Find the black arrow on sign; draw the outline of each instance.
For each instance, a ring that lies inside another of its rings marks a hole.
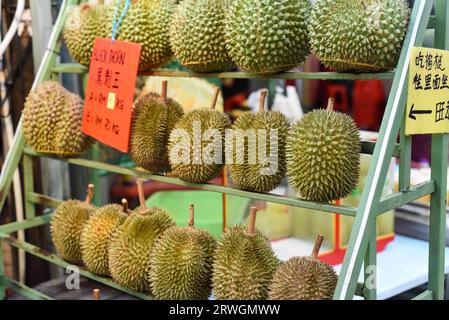
[[[416,120],[416,116],[414,115],[425,114],[432,114],[432,110],[414,110],[414,103],[411,107],[409,114],[409,118]]]

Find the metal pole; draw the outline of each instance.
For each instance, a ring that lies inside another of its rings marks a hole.
[[[431,158],[431,174],[432,178],[435,182],[435,192],[431,195],[430,206],[429,247],[429,281],[428,288],[432,291],[434,299],[444,300],[444,286],[445,244],[446,222],[447,170],[448,172],[449,134],[436,134],[432,135]],[[441,49],[449,49],[449,41],[449,8],[447,0],[436,0],[435,7],[436,18],[435,37],[435,47]]]

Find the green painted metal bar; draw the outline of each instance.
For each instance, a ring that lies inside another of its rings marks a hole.
[[[34,81],[32,88],[36,88],[42,82],[50,78],[51,74],[51,66],[55,65],[58,57],[59,47],[60,45],[59,40],[70,6],[76,4],[77,0],[64,0],[61,7],[60,12],[56,21],[49,41],[48,48],[45,54]],[[2,168],[0,176],[0,213],[8,194],[14,172],[18,166],[21,158],[23,148],[25,145],[25,141],[22,130],[22,125],[20,121],[14,137],[13,143],[8,153]]]
[[[3,243],[3,241],[1,237],[0,236],[0,300],[1,300],[5,299],[6,295],[6,287],[1,281],[5,277],[4,262]]]
[[[428,181],[415,186],[414,186],[405,193],[396,193],[383,198],[380,205],[379,215],[382,213],[386,212],[422,197],[433,192],[435,188],[435,185],[433,181]],[[48,215],[38,216],[33,219],[28,219],[21,222],[15,222],[1,226],[0,227],[0,233],[11,233],[23,229],[28,229],[49,223],[53,214],[46,214]],[[27,194],[27,199],[32,203],[38,204],[46,207],[55,208],[63,201],[40,194],[32,192]]]
[[[435,29],[436,23],[436,17],[432,15],[431,17],[430,15],[429,21],[427,27],[427,29]]]
[[[154,70],[149,70],[141,72],[140,75],[153,76],[178,77],[218,78],[223,79],[228,79],[232,78],[239,79],[306,79],[333,80],[371,80],[375,79],[384,80],[391,80],[394,76],[394,72],[374,73],[362,73],[358,74],[348,73],[326,72],[288,72],[276,74],[257,74],[245,72],[234,72],[212,73],[196,73],[188,71],[181,71],[169,69],[158,69]],[[54,65],[51,72],[60,73],[75,73],[82,74],[88,72],[88,68],[80,64],[68,63]]]
[[[446,223],[446,200],[448,160],[447,157],[449,151],[448,146],[449,143],[448,134],[442,135],[432,135],[432,158],[431,162],[432,172],[432,179],[435,179],[436,184],[435,191],[431,196],[430,205],[429,245],[429,289],[433,291],[435,299],[444,299],[444,285],[445,245]]]
[[[410,187],[406,192],[398,192],[384,197],[380,200],[378,212],[379,215],[390,211],[409,203],[419,199],[434,192],[435,190],[435,182],[432,180]]]
[[[53,215],[54,214],[48,214],[46,215],[38,216],[34,218],[25,220],[18,222],[14,222],[0,226],[0,233],[7,234],[11,233],[16,232],[19,230],[25,230],[44,225],[50,222]]]
[[[19,282],[9,278],[3,277],[5,278],[0,278],[0,286],[4,286],[12,289],[16,292],[23,296],[33,300],[54,300],[54,299],[42,293]]]
[[[27,252],[35,256],[59,266],[65,268],[72,265],[55,255],[29,243],[20,241],[12,237],[5,235],[0,234],[0,238],[3,238],[3,241],[19,249],[22,249]],[[99,276],[79,267],[80,275],[109,286],[116,289],[139,298],[147,300],[151,300],[153,298],[151,296],[125,288],[112,281],[112,279]]]
[[[26,194],[27,199],[31,202],[35,204],[38,204],[44,206],[44,207],[55,208],[61,203],[61,200],[51,197],[45,195],[32,192]]]
[[[52,72],[57,73],[82,74],[88,73],[89,69],[85,66],[77,63],[59,63],[61,64],[57,64],[52,68]]]
[[[366,252],[364,260],[364,278],[363,295],[366,300],[377,300],[377,248],[376,229],[375,225],[371,227],[371,228],[368,246]]]
[[[23,168],[24,190],[25,194],[34,192],[34,183],[33,162],[33,158],[28,155],[23,155]],[[34,204],[29,201],[25,197],[25,211],[26,219],[31,219],[35,217],[36,213],[36,209]]]
[[[445,244],[446,222],[447,170],[448,172],[449,134],[436,134],[432,135],[431,156],[431,176],[435,183],[435,192],[431,195],[430,206],[429,246],[429,276],[428,289],[433,292],[433,298],[441,300],[444,299],[444,284]],[[436,0],[435,5],[436,20],[435,31],[435,47],[441,49],[449,49],[449,6],[446,0]]]
[[[362,142],[361,140],[361,153],[364,154],[373,154],[375,149],[376,143],[377,142],[363,140]],[[400,146],[399,144],[395,144],[394,150],[393,153],[393,157],[397,158],[398,157],[400,156]]]
[[[331,213],[337,213],[349,216],[354,216],[356,212],[356,209],[348,206],[314,202],[301,200],[273,194],[259,193],[246,191],[233,188],[210,184],[192,184],[177,178],[169,177],[165,176],[153,175],[144,170],[124,168],[116,165],[107,164],[90,160],[78,158],[70,158],[68,159],[60,159],[63,161],[67,161],[68,163],[85,167],[107,171],[125,175],[140,177],[152,180],[204,190],[227,194],[265,201],[300,207]],[[43,154],[39,154],[29,148],[25,148],[25,153],[30,155],[58,159],[58,158]]]
[[[399,172],[399,191],[406,191],[410,187],[411,179],[411,163],[412,141],[412,136],[405,136],[405,115],[404,117],[403,123],[400,132],[400,139],[401,145],[400,143]]]
[[[433,292],[430,290],[426,290],[412,299],[413,300],[433,300]]]
[[[368,185],[363,192],[359,208],[355,218],[343,264],[334,297],[336,299],[352,299],[356,288],[357,279],[360,273],[365,253],[368,245],[370,225],[374,224],[382,191],[386,177],[400,125],[404,115],[405,107],[405,97],[404,92],[407,82],[408,67],[410,59],[410,48],[422,44],[423,39],[432,7],[434,1],[426,0],[416,0],[413,9],[409,25],[409,29],[406,36],[384,116],[367,178]]]

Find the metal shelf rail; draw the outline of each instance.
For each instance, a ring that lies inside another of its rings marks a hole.
[[[445,219],[449,134],[436,134],[432,136],[432,174],[430,180],[415,186],[410,186],[411,150],[411,138],[404,135],[407,75],[411,48],[422,45],[425,31],[429,28],[435,29],[435,47],[443,49],[449,48],[449,6],[446,0],[415,0],[406,37],[397,67],[394,72],[353,74],[328,72],[309,73],[305,72],[290,72],[262,76],[244,72],[231,72],[211,74],[198,74],[185,71],[161,70],[149,70],[141,74],[177,77],[252,78],[290,79],[339,79],[352,80],[367,79],[392,79],[393,82],[377,142],[363,142],[362,153],[371,154],[372,159],[367,178],[368,183],[363,192],[359,207],[352,207],[307,201],[277,195],[244,191],[229,187],[206,184],[193,184],[171,177],[152,175],[145,171],[134,168],[127,168],[82,158],[57,158],[75,165],[127,175],[135,176],[222,193],[345,215],[354,217],[354,222],[343,264],[333,299],[352,299],[356,294],[368,299],[376,299],[376,286],[370,286],[356,282],[364,264],[363,272],[366,283],[371,275],[372,266],[376,266],[376,217],[383,213],[430,194],[431,202],[429,252],[428,289],[415,299],[444,299],[444,273]],[[0,208],[2,208],[8,195],[13,173],[22,161],[22,172],[24,176],[24,191],[26,202],[26,220],[19,222],[14,222],[0,226],[0,248],[3,241],[60,267],[67,267],[68,263],[53,254],[33,245],[13,238],[10,233],[49,224],[52,214],[36,216],[36,205],[51,208],[57,207],[60,201],[34,191],[32,161],[34,157],[50,157],[36,152],[26,146],[23,134],[19,125],[12,147],[1,172],[0,181]],[[71,7],[79,2],[75,0],[65,0],[53,30],[45,56],[37,74],[33,88],[48,79],[59,80],[61,73],[77,73],[86,75],[87,68],[77,64],[57,64],[59,50],[61,45],[61,32],[65,21]],[[5,276],[0,249],[0,298],[4,297],[4,289],[8,287],[32,299],[52,299],[35,290]],[[381,197],[389,164],[392,157],[400,158],[400,192],[385,197]],[[129,290],[118,285],[108,278],[100,277],[85,270],[81,267],[80,272],[84,276],[144,299],[151,299],[151,296]],[[435,15],[431,17],[431,10],[435,4]],[[399,134],[400,142],[396,143]]]

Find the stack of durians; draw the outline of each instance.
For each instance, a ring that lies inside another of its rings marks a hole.
[[[322,238],[320,236],[311,257],[294,258],[282,264],[275,256],[268,238],[255,228],[256,208],[251,207],[248,224],[232,226],[226,230],[218,241],[206,230],[196,229],[194,223],[194,208],[192,204],[186,214],[188,222],[186,227],[176,226],[171,219],[169,213],[159,208],[146,206],[141,179],[137,181],[141,205],[133,211],[129,210],[127,200],[123,199],[121,205],[111,204],[98,208],[89,203],[93,196],[93,185],[89,185],[86,201],[68,200],[58,206],[51,222],[51,232],[54,245],[61,257],[70,263],[83,264],[91,272],[102,276],[109,277],[124,287],[138,292],[151,293],[156,299],[171,300],[193,300],[208,299],[212,293],[219,300],[302,299],[331,299],[336,285],[336,274],[331,266],[319,261],[317,257]]]
[[[327,68],[342,72],[375,72],[394,68],[397,62],[408,23],[410,11],[406,0],[318,0],[312,5],[309,0],[188,0],[181,1],[169,0],[133,0],[117,32],[116,39],[140,43],[142,47],[140,69],[157,68],[176,58],[185,67],[195,72],[222,72],[238,67],[245,71],[262,74],[283,72],[302,65],[310,52],[314,53]],[[80,63],[88,65],[95,37],[111,37],[115,5],[104,5],[100,0],[98,4],[82,4],[73,10],[65,26],[64,37],[72,57]],[[124,7],[124,0],[117,10],[120,14]]]

